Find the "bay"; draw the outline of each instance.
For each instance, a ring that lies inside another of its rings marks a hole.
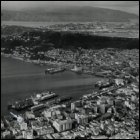
[[[81,75],[68,71],[62,73],[58,73],[51,75],[50,74],[46,75],[44,74],[44,70],[50,66],[41,66],[25,62],[11,58],[8,58],[1,56],[1,115],[4,115],[8,113],[7,111],[7,107],[8,103],[10,103],[20,99],[23,99],[30,96],[34,93],[40,92],[46,90],[50,90],[61,96],[71,96],[75,99],[77,99],[83,95],[83,94],[87,94],[92,92],[94,83],[98,80],[100,80],[100,78],[94,76],[83,74]]]

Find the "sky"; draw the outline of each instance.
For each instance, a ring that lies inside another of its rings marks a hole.
[[[107,8],[112,9],[119,10],[127,12],[132,13],[139,15],[139,1],[1,1],[1,7],[2,9],[11,10],[21,10],[25,8],[33,8],[50,7],[54,8],[60,6],[66,7],[64,6],[91,6],[96,7]]]

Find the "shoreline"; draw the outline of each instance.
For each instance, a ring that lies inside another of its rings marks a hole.
[[[38,60],[27,60],[20,57],[17,57],[11,54],[7,54],[1,53],[1,56],[8,58],[12,58],[12,59],[21,61],[26,63],[30,63],[31,64],[41,66],[39,67],[46,66],[51,66],[53,68],[61,67],[66,68],[66,71],[70,71],[74,73],[80,74],[84,74],[94,76],[100,78],[107,78],[107,77],[99,75],[96,75],[96,73],[89,72],[83,71],[79,73],[77,73],[79,72],[71,69],[74,67],[74,64],[62,64],[61,62],[59,63],[52,62],[48,61],[46,61],[43,63]],[[60,73],[59,71],[58,73]],[[51,73],[50,75],[52,75]]]
[[[31,60],[27,59],[27,60],[20,57],[15,56],[11,54],[7,54],[1,53],[2,58],[3,57],[10,58],[21,61],[26,63],[30,63],[36,65],[43,66],[47,65],[58,66],[63,65],[58,63],[57,64],[54,62],[50,62],[46,61],[45,63],[42,63],[37,60]]]
[[[61,76],[59,73],[55,75],[42,76],[41,78],[33,78],[28,76],[24,77],[31,82],[30,86],[24,82],[26,79],[22,81],[22,77],[18,77],[18,80],[14,81],[16,82],[12,81],[16,78],[13,78],[9,77],[12,79],[6,78],[1,80],[3,81],[4,79],[4,83],[7,83],[8,85],[12,84],[12,86],[3,86],[2,88],[3,92],[2,97],[4,101],[4,103],[2,106],[3,110],[6,108],[4,107],[6,103],[5,100],[10,101],[10,98],[14,99],[22,97],[30,95],[35,92],[41,91],[45,89],[48,90],[54,91],[61,96],[66,95],[70,95],[75,98],[75,96],[77,99],[79,96],[88,92],[88,90],[90,90],[92,89],[87,87],[92,87],[93,84],[101,78],[96,78],[93,76],[88,76],[87,74],[83,74],[86,76],[80,76],[74,73],[75,72],[70,72],[70,74],[68,70],[68,77],[65,76],[67,76],[67,72],[63,74],[62,75],[63,76],[64,74],[64,78],[58,78]],[[6,57],[11,59],[11,58],[15,61],[16,59],[9,56],[12,56],[10,55],[5,55]],[[22,90],[22,88],[20,88],[23,84],[25,90]],[[13,90],[17,88],[17,92],[15,94],[15,90]],[[38,79],[37,80],[35,83],[34,80]],[[76,97],[76,93],[79,95]],[[23,61],[19,60],[19,62],[21,62]],[[20,67],[23,64],[21,63]],[[52,80],[51,77],[54,77]],[[77,76],[77,80],[75,79]],[[32,87],[33,85],[34,87],[33,89]],[[31,68],[33,66],[32,64]],[[39,77],[41,76],[36,76]],[[37,84],[40,83],[39,85]],[[2,54],[1,56],[3,56]],[[31,78],[32,80],[30,80]],[[25,95],[24,93],[25,91]],[[2,113],[4,114],[6,113]],[[50,78],[47,78],[48,77]],[[75,81],[72,81],[73,80]],[[33,84],[32,82],[33,81]],[[30,87],[31,86],[31,89]],[[8,94],[5,94],[6,93]],[[19,94],[20,93],[22,94]]]
[[[73,101],[77,100],[77,98],[78,100],[80,96],[81,97],[86,94],[90,94],[93,90],[93,85],[95,84],[87,84],[89,85],[84,85],[84,88],[83,85],[69,86],[70,85],[63,87],[53,87],[53,88],[51,87],[47,89],[46,90],[54,92],[60,97],[62,97],[66,95],[66,96],[70,96],[73,98]],[[34,93],[38,94],[36,93],[40,93],[44,91],[45,90],[36,90],[36,92],[34,91],[35,92],[30,92],[27,96],[22,98],[17,98],[16,100],[16,98],[10,102],[9,103],[16,101],[19,99],[20,100],[24,100],[24,99],[29,97],[33,95]],[[6,110],[4,109],[5,110],[1,112],[1,116],[3,116],[8,115],[8,111],[9,112],[7,108],[7,107],[6,105]],[[66,90],[70,91],[68,90],[70,90],[73,89],[71,92],[73,93],[71,94],[69,93],[68,95],[66,94]],[[78,92],[78,94],[76,97],[74,93],[77,92]]]

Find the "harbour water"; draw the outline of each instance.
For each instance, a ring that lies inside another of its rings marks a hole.
[[[57,24],[61,24],[76,23],[90,23],[88,22],[34,22],[28,21],[30,22],[22,21],[2,21],[2,25],[14,25],[18,26],[31,27],[44,27]]]
[[[98,80],[100,80],[100,78],[94,76],[82,74],[83,75],[79,75],[73,72],[68,71],[51,75],[52,74],[45,75],[44,70],[50,66],[42,66],[36,65],[11,58],[8,58],[1,56],[1,115],[3,115],[7,114],[7,107],[8,103],[10,103],[20,99],[23,99],[30,96],[34,93],[40,92],[46,90],[50,90],[61,96],[72,96],[75,100],[84,94],[87,94],[92,92],[94,83]]]

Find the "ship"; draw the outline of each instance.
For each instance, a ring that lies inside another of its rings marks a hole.
[[[105,75],[102,75],[104,74],[97,72],[99,73],[94,73],[95,76],[100,77],[105,77]]]
[[[38,105],[38,102],[42,102],[47,100],[47,101],[54,98],[58,96],[56,93],[49,91],[45,92],[43,92],[35,95],[35,97],[28,98],[23,100],[17,101],[14,103],[9,103],[7,107],[8,107],[9,111],[11,109],[13,109],[17,111],[21,111],[29,108],[34,106],[36,101],[37,101],[37,103]]]
[[[52,74],[65,71],[65,68],[50,68],[45,70],[45,74]]]
[[[47,100],[54,98],[58,96],[56,93],[49,91],[47,92],[43,92],[39,94],[36,95],[38,101],[42,101]]]
[[[50,99],[58,96],[59,95],[57,95],[54,93],[50,93],[48,94],[47,94],[41,97],[40,101],[41,99],[41,101]]]
[[[13,109],[17,111],[20,111],[28,108],[34,105],[33,101],[30,97],[29,99],[26,99],[22,101],[17,101],[13,104],[9,104],[8,107],[8,109]]]

